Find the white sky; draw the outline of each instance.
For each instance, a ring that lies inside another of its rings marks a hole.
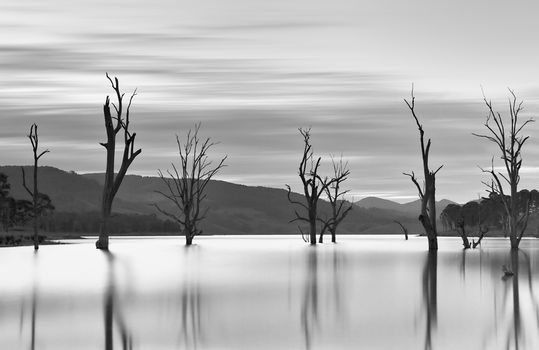
[[[104,71],[118,76],[127,93],[138,86],[139,94],[134,101],[132,126],[143,153],[131,166],[131,173],[155,176],[157,168],[166,169],[175,158],[175,133],[182,135],[197,122],[203,122],[202,133],[221,142],[215,149],[215,155],[229,154],[229,161],[220,178],[234,182],[283,188],[286,182],[299,191],[296,173],[302,147],[297,127],[312,126],[314,151],[323,157],[342,154],[350,160],[351,176],[347,184],[357,198],[374,195],[403,202],[417,197],[414,187],[401,172],[421,169],[417,131],[402,98],[408,97],[411,83],[415,83],[418,110],[428,136],[433,138],[431,165],[445,164],[438,178],[438,198],[467,201],[483,191],[478,165],[488,166],[496,148],[470,134],[481,131],[487,109],[482,105],[481,85],[501,113],[507,113],[507,87],[512,87],[525,102],[527,116],[535,116],[539,111],[539,48],[536,43],[539,31],[538,6],[532,1],[416,1],[301,0],[273,1],[248,0],[206,1],[60,1],[2,0],[0,10],[0,164],[30,164],[32,151],[25,136],[31,123],[39,123],[41,145],[53,151],[42,158],[42,164],[77,171],[104,171],[104,150],[97,144],[105,138],[101,110],[106,95],[111,93]],[[539,145],[537,124],[527,130],[532,137],[525,154],[522,187],[539,187]]]

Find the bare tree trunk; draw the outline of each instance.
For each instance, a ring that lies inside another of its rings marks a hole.
[[[141,153],[141,148],[135,151],[134,146],[136,134],[129,131],[129,125],[130,109],[133,98],[136,94],[136,89],[131,96],[124,117],[123,112],[123,100],[124,94],[120,92],[119,82],[117,78],[113,81],[106,73],[106,76],[116,94],[117,100],[117,104],[112,104],[117,115],[113,118],[111,114],[109,96],[107,96],[103,107],[105,126],[107,137],[107,143],[100,143],[106,150],[107,156],[105,178],[102,197],[101,220],[99,239],[96,242],[96,249],[108,250],[109,246],[109,236],[108,223],[111,213],[112,205],[114,198],[129,167],[135,158]],[[119,170],[115,177],[114,171],[115,165],[116,135],[123,129],[124,137],[124,148],[122,160]]]
[[[33,221],[33,231],[34,249],[37,250],[39,249],[38,226],[38,161],[37,157],[34,157],[33,181],[33,212],[34,216]]]
[[[34,250],[39,250],[38,222],[40,213],[43,208],[39,203],[38,178],[38,162],[41,157],[45,154],[49,152],[49,150],[45,150],[38,154],[39,141],[38,130],[38,126],[34,123],[31,127],[28,136],[31,142],[33,153],[34,164],[33,167],[33,190],[30,190],[26,184],[26,178],[25,174],[24,167],[21,167],[22,173],[23,186],[27,192],[32,198],[33,206],[33,232]]]
[[[96,243],[96,248],[104,250],[108,250],[109,244],[109,238],[108,221],[110,217],[113,198],[112,194],[112,190],[114,183],[114,170],[116,141],[116,136],[108,103],[106,103],[104,107],[105,123],[107,133],[106,152],[107,155],[106,160],[106,166],[105,179],[103,189],[101,211],[101,219],[100,232],[98,240]]]
[[[100,232],[98,240],[96,243],[96,248],[104,250],[108,250],[109,244],[109,239],[108,232],[109,234],[108,222],[111,215],[111,208],[109,205],[110,202],[107,199],[107,202],[102,204]]]
[[[186,246],[188,246],[192,245],[193,239],[195,235],[192,227],[186,227],[184,230],[185,237],[186,241]]]
[[[436,199],[435,195],[436,191],[435,184],[435,176],[431,174],[430,179],[432,188],[431,191],[429,201],[429,217],[431,221],[432,231],[433,229],[433,233],[436,237],[437,233],[437,222],[436,203]]]
[[[405,173],[403,174],[409,176],[416,187],[418,191],[421,202],[421,213],[418,219],[424,228],[428,240],[429,250],[436,250],[438,249],[436,224],[435,177],[438,172],[444,165],[440,166],[436,171],[431,171],[429,167],[429,156],[431,141],[429,138],[425,146],[424,134],[424,130],[417,117],[415,111],[415,98],[412,87],[411,102],[405,99],[405,102],[410,110],[418,128],[420,136],[421,153],[423,166],[424,178],[424,184],[422,189],[413,172],[411,174]]]
[[[488,227],[482,228],[480,225],[479,228],[479,234],[478,239],[476,242],[474,239],[472,245],[473,247],[474,250],[481,242],[485,235],[488,231]]]
[[[398,224],[401,228],[405,237],[405,240],[408,240],[408,229],[400,222],[396,220],[393,221]]]
[[[518,228],[517,225],[518,221],[517,214],[518,216],[517,201],[517,181],[511,181],[511,185],[510,212],[508,216],[510,243],[511,249],[518,249],[519,245],[518,232],[517,233]]]
[[[322,244],[323,243],[323,239],[326,229],[327,228],[323,227],[319,235],[318,243]]]
[[[317,225],[316,223],[317,219],[316,208],[316,204],[312,210],[311,212],[310,210],[309,217],[309,231],[310,243],[311,245],[315,245],[317,241],[316,239],[317,231]]]
[[[461,237],[463,244],[464,249],[468,249],[471,247],[470,244],[469,239],[468,239],[465,227],[465,223],[463,219],[462,221],[458,222],[457,225],[457,231]]]

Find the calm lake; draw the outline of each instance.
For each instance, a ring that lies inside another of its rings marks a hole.
[[[327,243],[313,248],[302,241],[300,236],[231,236],[227,237],[197,237],[195,246],[185,249],[183,238],[112,238],[110,255],[94,249],[94,239],[73,241],[65,245],[42,246],[36,255],[31,247],[0,248],[0,349],[9,349],[361,349],[539,349],[539,239],[522,240],[520,252],[511,255],[508,241],[501,239],[485,239],[481,249],[462,251],[459,238],[440,238],[438,253],[428,254],[426,238],[413,236],[408,242],[401,236],[341,236],[338,244]],[[502,265],[510,266],[515,276],[504,277]]]

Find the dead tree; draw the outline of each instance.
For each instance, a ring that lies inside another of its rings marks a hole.
[[[421,153],[423,165],[424,179],[423,189],[420,185],[414,173],[404,173],[404,175],[409,176],[417,188],[421,202],[421,213],[418,218],[422,225],[428,238],[429,250],[438,250],[437,237],[436,219],[435,182],[435,178],[437,173],[443,166],[438,167],[436,171],[431,171],[429,167],[429,154],[431,145],[431,141],[430,137],[425,145],[424,132],[422,125],[419,121],[415,111],[415,98],[412,86],[411,101],[403,99],[410,110],[418,128],[420,137]]]
[[[344,196],[350,191],[348,190],[341,191],[341,185],[348,177],[350,173],[347,162],[343,163],[342,156],[338,162],[332,157],[333,175],[336,180],[333,184],[325,189],[325,193],[331,206],[331,215],[327,220],[322,220],[325,225],[320,234],[319,239],[319,243],[323,243],[323,235],[326,230],[325,228],[330,231],[332,243],[336,243],[336,233],[338,225],[341,223],[352,209],[353,204],[345,201]]]
[[[327,177],[323,178],[318,173],[322,157],[318,157],[315,162],[310,139],[310,128],[306,129],[300,128],[299,131],[304,140],[304,148],[302,158],[300,162],[298,174],[302,182],[305,199],[305,203],[292,199],[291,194],[291,188],[287,183],[288,195],[289,202],[304,208],[307,213],[306,216],[300,215],[296,209],[295,214],[296,217],[289,222],[295,222],[297,221],[309,223],[309,234],[307,239],[304,233],[300,226],[298,226],[304,240],[309,242],[313,245],[316,245],[317,227],[317,222],[322,220],[318,216],[318,201],[321,195],[331,186],[338,181],[342,182],[347,175],[343,175],[339,178],[328,179]]]
[[[427,350],[433,349],[432,343],[434,333],[437,327],[438,317],[438,307],[437,302],[438,298],[437,287],[437,251],[430,250],[428,253],[423,270],[422,280],[423,302],[423,308],[425,315],[425,344],[424,348]]]
[[[156,191],[171,202],[177,208],[177,214],[171,213],[155,205],[158,211],[177,222],[180,226],[185,236],[187,246],[191,245],[194,237],[202,233],[199,227],[199,222],[205,218],[208,208],[202,211],[201,206],[206,197],[206,188],[210,181],[218,171],[222,169],[225,165],[226,156],[219,161],[216,166],[212,166],[212,161],[209,160],[208,155],[209,151],[216,143],[209,138],[202,140],[199,136],[200,123],[195,126],[194,130],[189,130],[185,141],[183,145],[178,136],[176,138],[180,161],[179,170],[173,162],[172,165],[172,171],[167,170],[168,177],[166,177],[161,170],[157,171],[169,192]]]
[[[456,229],[459,234],[461,237],[464,249],[468,249],[471,247],[466,230],[466,225],[465,220],[462,216],[457,222],[456,225]]]
[[[477,246],[481,244],[482,239],[485,237],[486,233],[488,233],[489,229],[488,227],[479,225],[478,234],[478,239],[477,241],[473,240],[472,245],[472,246],[474,249],[478,247]]]
[[[33,190],[30,190],[26,183],[26,179],[24,167],[21,167],[22,173],[23,186],[32,199],[33,227],[34,250],[39,250],[38,222],[41,210],[43,209],[43,204],[41,200],[43,194],[39,193],[38,188],[38,161],[43,155],[50,152],[48,149],[41,152],[38,151],[39,144],[38,127],[35,123],[31,125],[30,132],[27,136],[30,140],[32,148],[34,161],[33,170]]]
[[[402,230],[405,237],[405,240],[408,240],[408,229],[400,222],[396,220],[393,221],[398,224]]]
[[[483,182],[487,187],[487,191],[500,196],[506,214],[508,231],[510,239],[511,249],[517,249],[526,229],[529,215],[529,199],[523,213],[519,213],[518,202],[518,186],[520,179],[520,171],[522,163],[522,148],[530,136],[522,136],[521,133],[525,126],[534,121],[530,118],[519,124],[519,115],[522,110],[523,101],[518,102],[515,93],[509,89],[510,94],[509,103],[509,111],[510,117],[508,126],[499,112],[495,112],[491,102],[484,97],[484,101],[488,109],[488,114],[484,125],[488,130],[488,134],[472,134],[478,137],[484,138],[493,143],[499,148],[505,169],[506,174],[495,170],[493,158],[490,170],[480,169],[485,173],[491,174],[491,182]],[[510,194],[508,197],[504,191],[502,180],[506,182],[510,188]]]
[[[106,76],[110,83],[116,95],[117,104],[112,103],[116,115],[112,117],[110,106],[110,99],[108,95],[103,107],[105,126],[107,137],[107,142],[99,144],[105,147],[107,156],[106,165],[105,180],[103,189],[101,213],[101,224],[99,238],[96,244],[96,249],[108,250],[109,242],[109,233],[108,222],[111,215],[112,205],[114,198],[117,193],[129,167],[136,157],[141,153],[141,149],[135,150],[134,146],[136,134],[129,131],[130,117],[130,109],[133,99],[136,95],[136,88],[130,97],[124,115],[124,108],[123,99],[125,94],[121,93],[118,78],[111,79],[107,72]],[[115,163],[116,137],[123,130],[124,138],[124,147],[122,159],[118,172],[115,175]]]

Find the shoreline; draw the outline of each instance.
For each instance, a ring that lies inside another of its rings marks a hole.
[[[0,248],[6,247],[29,246],[33,246],[33,232],[25,230],[16,231],[0,232]],[[99,233],[71,233],[65,232],[61,233],[55,232],[44,232],[39,234],[40,241],[38,245],[56,245],[65,243],[58,242],[59,240],[82,239],[93,239],[98,237]],[[239,237],[246,236],[266,236],[270,235],[275,236],[301,236],[301,233],[220,233],[216,234],[204,234],[200,237],[223,236],[235,236]],[[145,237],[149,238],[154,237],[184,237],[180,234],[167,232],[139,234],[131,232],[132,233],[114,233],[109,237]],[[341,233],[337,236],[348,236],[352,235],[359,236],[376,236],[381,235],[401,236],[404,238],[402,231],[397,233]],[[502,231],[493,231],[485,236],[485,239],[492,238],[508,238]],[[438,237],[453,237],[460,238],[460,235],[454,231],[446,231],[438,233]],[[408,236],[424,237],[425,233],[409,233]],[[532,238],[539,238],[537,233],[525,235],[523,237]],[[474,232],[467,235],[469,239],[477,238],[478,236]]]

